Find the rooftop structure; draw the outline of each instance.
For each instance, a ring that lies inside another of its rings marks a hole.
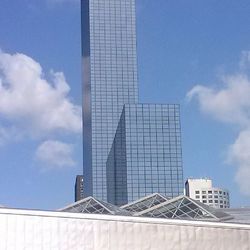
[[[188,197],[184,196],[180,196],[173,199],[164,202],[140,212],[134,215],[146,217],[161,218],[184,219],[195,220],[218,221],[225,221],[233,218],[231,215],[210,207],[192,199]]]
[[[156,193],[153,194],[148,196],[147,196],[135,201],[122,206],[120,207],[134,213],[137,213],[145,210],[155,206],[164,202],[168,200],[169,199],[160,194]]]
[[[132,214],[123,209],[111,204],[101,201],[98,200],[92,197],[88,197],[86,198],[81,200],[77,202],[71,204],[63,208],[58,210],[59,211],[69,212],[80,213],[101,214],[118,215],[121,215],[128,216]]]
[[[174,219],[196,220],[211,221],[229,221],[235,219],[231,214],[225,212],[218,209],[213,208],[192,199],[186,196],[181,196],[170,199],[160,194],[156,193],[145,197],[133,202],[120,207],[110,204],[106,202],[100,201],[92,197],[89,197],[75,203],[69,205],[59,210],[59,211],[81,213],[105,214],[116,215],[157,218]]]

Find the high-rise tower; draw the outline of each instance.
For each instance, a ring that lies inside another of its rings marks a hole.
[[[136,41],[135,10],[135,0],[81,0],[82,24],[82,49],[83,71],[83,164],[85,181],[84,182],[84,189],[85,195],[92,195],[102,200],[106,200],[106,163],[109,151],[110,151],[118,123],[124,104],[134,103],[138,103],[137,70]]]
[[[129,202],[154,192],[158,192],[171,197],[180,195],[183,191],[182,157],[181,153],[179,105],[174,104],[170,105],[138,104],[136,40],[135,13],[135,0],[81,0],[82,24],[83,86],[83,154],[84,196],[90,196],[119,205]]]

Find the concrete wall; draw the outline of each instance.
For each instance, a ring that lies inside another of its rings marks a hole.
[[[214,249],[219,250],[250,250],[250,225],[229,224],[225,223],[196,222],[176,220],[141,218],[100,215],[79,214],[60,212],[52,212],[10,209],[0,209],[0,250],[7,250],[79,250],[160,250],[210,250]]]

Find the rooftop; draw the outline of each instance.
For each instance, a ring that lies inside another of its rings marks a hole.
[[[134,213],[143,211],[146,209],[153,207],[166,201],[169,200],[169,199],[162,195],[157,193],[155,193],[148,196],[142,198],[133,202],[122,206],[121,208],[126,209],[126,210]]]
[[[120,207],[96,199],[92,197],[88,197],[58,210],[59,211],[78,213],[103,214],[112,215],[116,215],[138,217],[145,217],[156,218],[189,220],[198,221],[230,222],[237,223],[250,224],[250,208],[245,209],[243,214],[240,209],[216,209],[199,202],[183,195],[170,199],[159,193],[155,193]]]
[[[65,207],[58,210],[59,211],[68,212],[81,213],[100,214],[118,215],[131,216],[132,214],[128,211],[117,206],[99,200],[92,197],[88,197],[73,203]]]

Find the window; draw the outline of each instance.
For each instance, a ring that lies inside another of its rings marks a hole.
[[[207,203],[207,201],[205,200],[201,201],[204,203]]]
[[[202,191],[202,194],[206,194],[206,191]]]
[[[199,194],[200,192],[199,191],[195,191],[195,194]]]
[[[209,203],[213,203],[213,200],[209,200]]]
[[[203,195],[202,198],[205,199],[206,199],[206,195]]]
[[[210,190],[207,192],[210,194],[212,194],[212,191]]]
[[[198,195],[196,195],[195,198],[198,199],[201,197]]]

